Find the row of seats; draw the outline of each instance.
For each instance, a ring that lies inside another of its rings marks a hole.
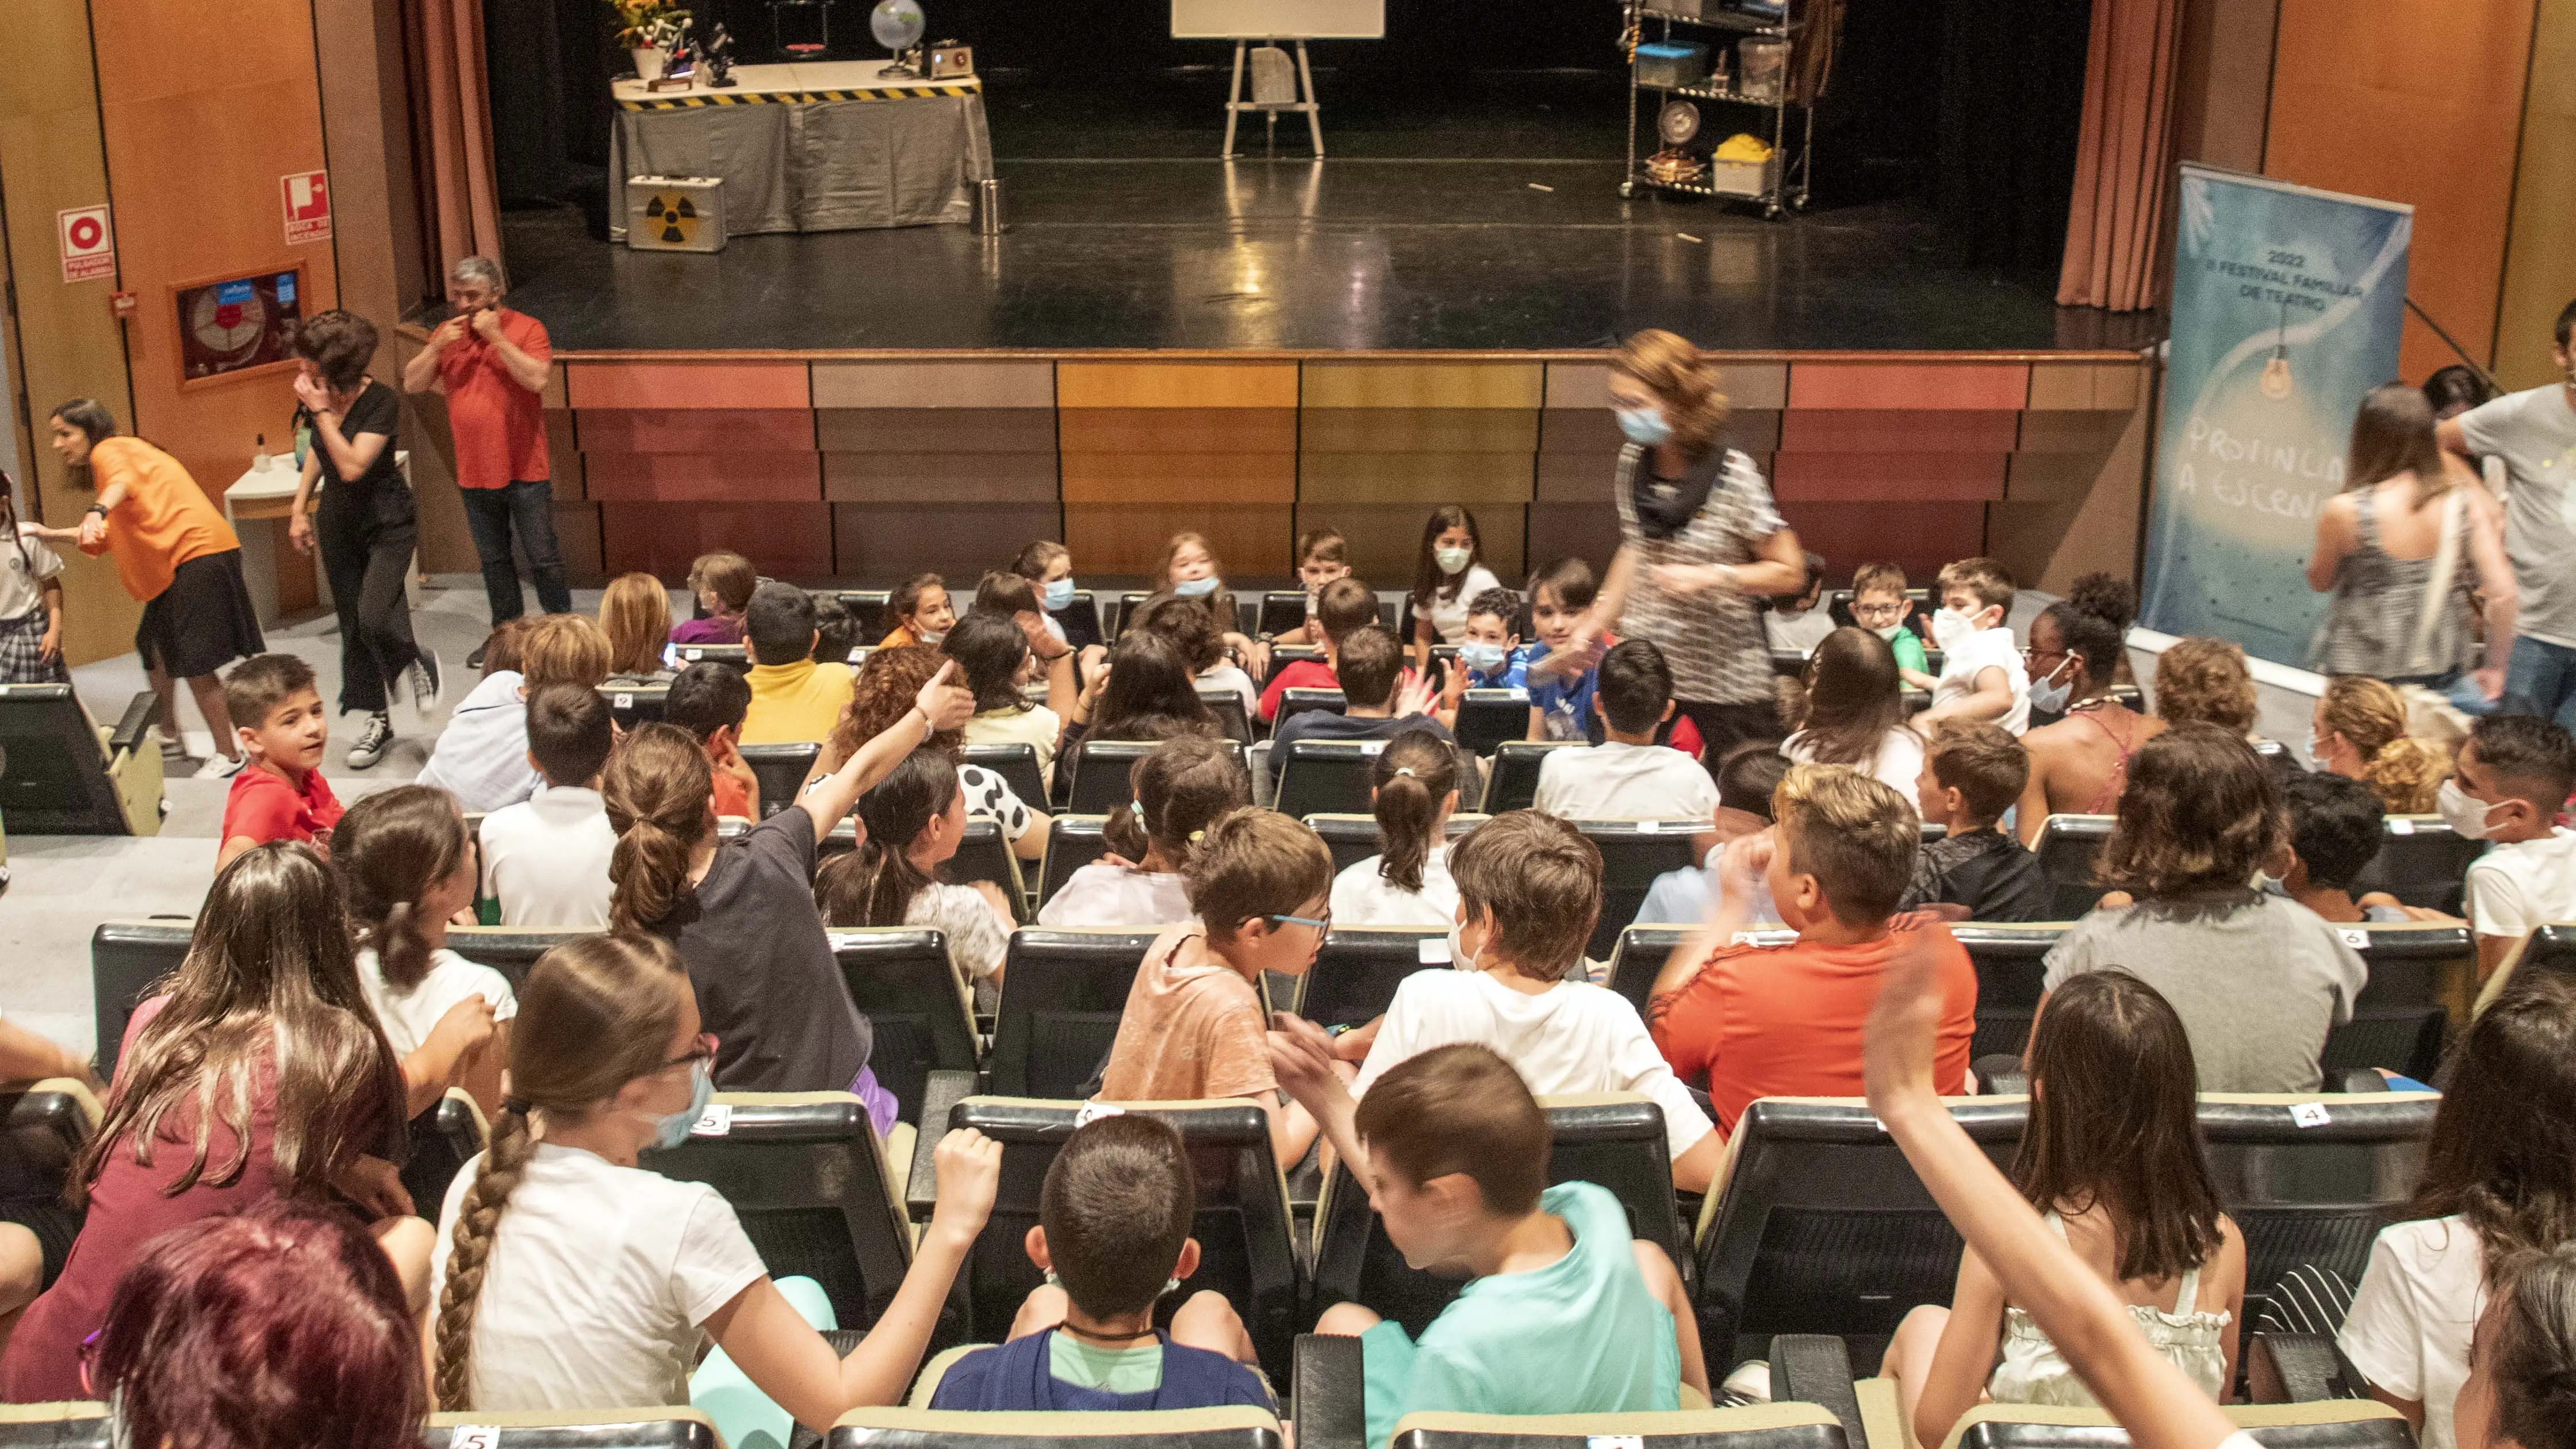
[[[2370,891],[2387,891],[2404,904],[2460,914],[2467,868],[2486,847],[2482,841],[2458,835],[2439,815],[2392,814],[2385,818],[2381,848],[2350,888],[2355,898]],[[2107,889],[2096,879],[2096,863],[2117,821],[2112,815],[2055,814],[2047,818],[2035,849],[2051,889],[2054,916],[2072,921],[2092,909]]]

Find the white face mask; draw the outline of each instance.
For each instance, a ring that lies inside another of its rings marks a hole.
[[[2028,698],[2031,709],[2036,712],[2062,713],[2070,701],[2073,683],[2069,670],[2072,660],[2068,659],[2041,679],[2032,681],[2029,687]],[[2057,677],[2062,673],[2069,675],[2063,681]]]
[[[2455,779],[2444,779],[2437,792],[2436,809],[2456,835],[2466,839],[2481,840],[2489,838],[2491,813],[2496,807],[2468,794]]]
[[[1932,626],[1935,644],[1946,652],[1955,649],[1959,643],[1979,631],[1970,617],[1944,606],[1933,614]]]
[[[1892,642],[1898,635],[1906,630],[1906,624],[1900,619],[1898,623],[1871,630],[1882,640]]]
[[[1463,945],[1463,923],[1453,920],[1447,939],[1453,968],[1462,971],[1474,971],[1480,969],[1475,957],[1467,952]]]
[[[1472,555],[1470,549],[1450,546],[1435,548],[1434,553],[1435,563],[1444,575],[1454,576],[1467,569]]]

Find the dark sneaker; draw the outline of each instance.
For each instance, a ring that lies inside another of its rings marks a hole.
[[[369,715],[349,750],[346,759],[349,769],[366,769],[378,763],[395,735],[387,714],[377,713]]]
[[[478,643],[465,659],[466,666],[469,670],[479,672],[483,669],[486,653],[486,645]]]
[[[425,714],[438,704],[443,690],[443,671],[436,651],[424,645],[417,648],[415,659],[405,672],[405,679],[416,711]]]

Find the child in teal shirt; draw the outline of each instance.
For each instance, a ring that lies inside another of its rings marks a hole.
[[[1384,1074],[1356,1106],[1331,1069],[1330,1044],[1318,1028],[1283,1017],[1273,1054],[1281,1084],[1318,1117],[1372,1199],[1390,1239],[1414,1268],[1473,1279],[1418,1339],[1359,1304],[1341,1302],[1325,1312],[1315,1331],[1362,1339],[1368,1445],[1385,1446],[1404,1416],[1422,1412],[1540,1415],[1677,1409],[1681,1383],[1707,1392],[1694,1318],[1673,1265],[1656,1246],[1631,1239],[1626,1214],[1612,1193],[1588,1182],[1547,1186],[1549,1131],[1546,1116],[1514,1069],[1484,1045],[1452,1044],[1412,1057]]]

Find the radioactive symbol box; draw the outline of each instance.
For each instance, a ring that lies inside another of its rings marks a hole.
[[[716,252],[723,250],[728,240],[721,178],[657,176],[631,176],[626,191],[626,241],[633,250]]]

